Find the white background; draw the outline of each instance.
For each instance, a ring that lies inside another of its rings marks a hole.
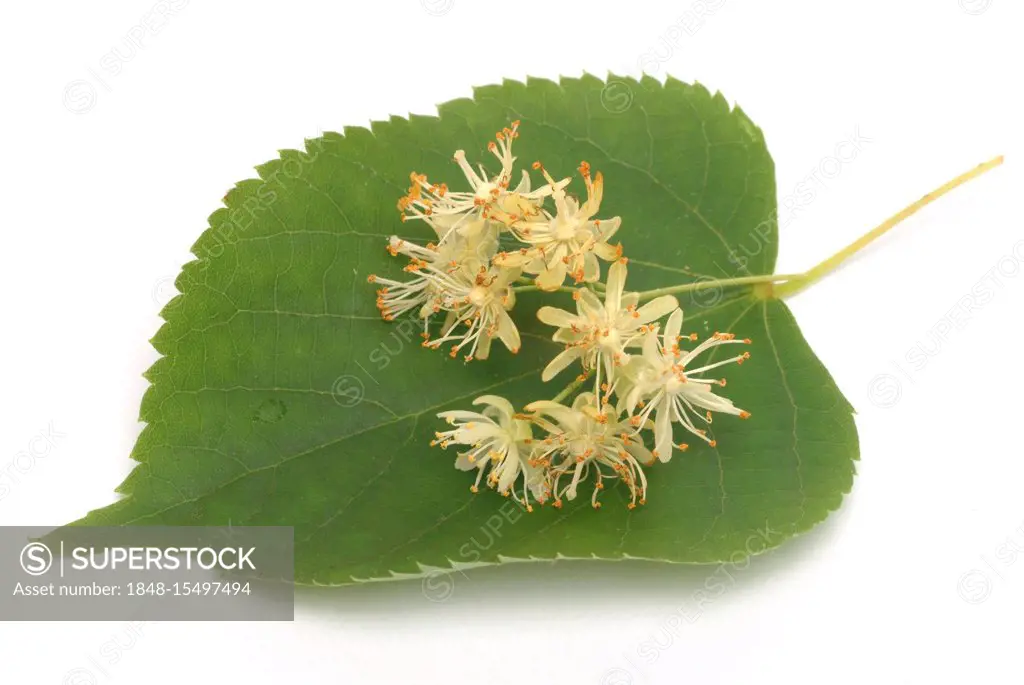
[[[776,163],[780,202],[803,181],[814,183],[815,199],[783,208],[779,272],[806,269],[930,189],[998,153],[1007,154],[1006,165],[929,207],[832,277],[789,302],[807,337],[856,408],[863,456],[853,494],[829,522],[744,568],[693,568],[590,564],[514,565],[460,576],[447,602],[428,601],[418,581],[300,594],[294,624],[0,624],[0,680],[20,684],[241,682],[634,683],[845,683],[1020,682],[1020,614],[1024,604],[1024,448],[1021,443],[1024,226],[1021,217],[1020,3],[1009,0],[592,2],[404,0],[377,3],[109,0],[102,3],[8,3],[0,20],[2,287],[0,525],[59,525],[114,500],[113,489],[129,471],[144,371],[157,357],[146,341],[159,327],[158,311],[174,292],[171,282],[225,191],[262,162],[318,133],[397,114],[435,112],[433,105],[506,77],[648,72],[699,81],[735,100],[763,128]],[[871,141],[839,169],[830,157],[856,132]],[[721,592],[700,607],[693,597],[712,574]],[[963,299],[982,281],[993,294],[985,304]],[[154,10],[167,16],[158,31],[138,27]],[[116,75],[106,55],[116,48],[122,56]]]

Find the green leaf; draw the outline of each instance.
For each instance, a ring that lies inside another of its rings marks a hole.
[[[622,488],[608,487],[599,512],[583,496],[560,511],[547,506],[527,515],[492,491],[470,494],[472,475],[454,469],[455,451],[429,447],[439,411],[464,407],[484,392],[504,395],[518,405],[554,396],[566,383],[542,384],[539,371],[558,349],[533,314],[539,303],[568,305],[568,294],[523,294],[513,313],[524,335],[518,356],[496,345],[489,360],[466,363],[420,346],[416,324],[380,321],[368,273],[396,274],[402,265],[385,252],[386,236],[427,237],[426,225],[400,222],[395,206],[414,170],[455,184],[461,176],[450,158],[461,147],[473,161],[484,161],[494,132],[515,118],[522,121],[516,148],[522,166],[540,158],[555,175],[571,175],[583,159],[606,177],[602,216],[623,216],[620,238],[630,259],[629,289],[643,290],[712,278],[771,274],[777,252],[775,171],[761,132],[741,111],[696,84],[587,77],[553,82],[535,79],[476,89],[475,97],[443,104],[438,117],[413,116],[325,135],[258,168],[260,179],[245,181],[228,193],[176,282],[182,293],[162,312],[166,322],[151,342],[163,356],[146,374],[152,384],[142,402],[141,417],[147,424],[132,454],[138,465],[118,491],[127,496],[77,523],[93,525],[294,525],[297,582],[339,584],[460,563],[561,557],[642,558],[681,562],[734,560],[773,545],[822,521],[851,487],[858,447],[851,408],[804,340],[788,308],[763,289],[702,290],[680,298],[687,317],[683,331],[728,330],[753,340],[751,361],[728,370],[729,397],[754,414],[747,422],[725,415],[713,424],[717,448],[700,445],[648,470],[648,504],[630,512]]]

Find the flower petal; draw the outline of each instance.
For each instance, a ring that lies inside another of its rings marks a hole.
[[[663,346],[670,350],[676,343],[681,330],[683,319],[683,315],[682,310],[677,308],[672,312],[667,321],[664,333],[663,342]]]
[[[665,462],[669,461],[672,455],[673,443],[673,437],[670,408],[670,398],[665,398],[657,409],[655,421],[655,450],[660,461]]]
[[[658,346],[657,334],[650,333],[644,336],[642,351],[643,358],[647,363],[656,368],[660,366],[663,361],[663,356]]]
[[[516,447],[511,445],[505,458],[501,463],[499,479],[497,486],[497,490],[502,493],[510,489],[518,476],[521,464]]]
[[[476,359],[483,360],[488,359],[493,336],[485,332],[480,337],[474,355]]]
[[[586,282],[593,282],[600,279],[600,265],[596,255],[592,252],[586,252],[583,256],[583,280]]]
[[[599,298],[589,289],[583,288],[578,290],[577,309],[580,315],[588,317],[599,315],[603,310],[603,306]]]
[[[563,284],[567,271],[567,265],[559,258],[552,264],[549,262],[548,268],[537,276],[536,280],[536,284],[541,290],[550,291],[554,291]]]
[[[605,303],[606,309],[610,312],[617,312],[621,307],[621,301],[627,273],[627,266],[620,261],[615,263],[610,267],[606,284]]]
[[[521,251],[504,252],[495,256],[494,260],[495,264],[503,268],[521,268],[535,258],[535,254],[531,250],[526,250],[525,254]]]
[[[687,383],[685,390],[685,398],[693,404],[701,408],[712,411],[726,413],[736,415],[740,415],[743,411],[734,405],[730,399],[715,394],[708,385],[700,383]]]
[[[516,295],[514,290],[510,287],[505,289],[502,299],[502,306],[506,311],[510,311],[514,308],[516,301]]]
[[[638,440],[634,440],[625,445],[626,451],[644,465],[649,466],[653,464],[656,459],[650,450],[649,450]]]
[[[447,420],[451,419],[455,421],[469,422],[470,421],[490,421],[482,413],[465,410],[449,410],[437,414],[438,417]]]
[[[530,192],[531,184],[531,180],[529,174],[526,169],[521,169],[522,175],[520,182],[514,190],[513,192],[520,194],[527,194]]]
[[[506,417],[511,417],[515,412],[513,405],[505,398],[495,395],[483,395],[473,400],[472,404],[477,405],[483,404],[494,407]]]
[[[606,261],[615,261],[622,257],[622,248],[621,244],[612,245],[603,242],[599,242],[593,246],[593,251],[597,256]]]
[[[658,319],[674,310],[678,308],[678,303],[675,297],[671,295],[663,295],[645,304],[637,310],[640,317],[636,321],[637,324],[645,324]]]
[[[551,338],[555,342],[569,344],[576,343],[583,339],[585,335],[582,331],[578,332],[574,331],[570,328],[559,328]]]
[[[605,242],[615,234],[619,229],[621,225],[621,217],[614,217],[610,219],[598,221],[595,229],[600,241]]]
[[[562,430],[570,430],[579,425],[580,417],[579,412],[559,403],[548,400],[539,400],[525,406],[527,411],[546,415],[552,417]]]
[[[597,403],[595,393],[587,391],[579,394],[574,400],[572,405],[573,409],[578,410],[590,407],[596,407]]]
[[[560,328],[570,328],[578,319],[577,315],[571,313],[564,310],[549,306],[543,306],[537,312],[537,316],[540,321],[548,325]]]
[[[571,347],[564,350],[556,356],[545,368],[542,373],[542,381],[546,382],[550,380],[563,370],[569,366],[581,356],[582,350],[578,347]]]
[[[472,453],[470,450],[459,454],[455,462],[455,467],[460,470],[467,471],[482,467],[486,464],[486,460],[482,459],[476,459],[470,462],[469,457]]]
[[[514,353],[518,352],[521,346],[521,341],[519,333],[513,321],[508,313],[503,308],[497,311],[497,332],[498,336],[507,348]]]

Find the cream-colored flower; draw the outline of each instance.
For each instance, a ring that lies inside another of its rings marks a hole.
[[[499,265],[522,268],[528,273],[538,274],[536,284],[542,290],[554,290],[562,285],[567,274],[572,276],[575,282],[594,282],[600,279],[599,257],[609,262],[622,257],[622,245],[611,245],[607,242],[620,227],[621,219],[595,220],[603,194],[603,176],[599,173],[591,179],[589,164],[582,162],[580,168],[586,185],[588,197],[582,205],[565,193],[564,184],[558,184],[537,162],[534,166],[541,169],[550,187],[556,210],[554,215],[542,209],[538,218],[527,218],[507,224],[517,238],[528,246],[516,251],[500,253],[494,260]]]
[[[675,296],[664,295],[638,307],[639,294],[623,292],[628,269],[622,259],[609,268],[604,303],[590,289],[580,289],[576,294],[576,313],[547,306],[538,309],[538,318],[546,324],[559,327],[552,339],[566,345],[565,349],[554,358],[543,371],[542,380],[547,381],[578,360],[586,374],[596,370],[595,388],[604,390],[606,395],[610,395],[614,388],[616,369],[627,360],[627,348],[640,346],[645,335],[656,327],[651,324],[678,307]]]
[[[440,444],[444,449],[452,444],[467,445],[472,448],[460,453],[455,463],[456,468],[467,471],[478,469],[476,480],[470,490],[477,492],[481,481],[487,474],[487,485],[506,496],[512,493],[531,512],[530,494],[539,502],[543,503],[549,491],[546,471],[531,462],[532,434],[530,421],[516,413],[511,403],[499,396],[485,395],[475,399],[473,405],[485,405],[483,412],[465,411],[448,411],[437,414],[454,426],[452,430],[437,432],[432,445]],[[515,483],[521,479],[523,483],[517,492]]]
[[[737,340],[732,333],[716,333],[689,351],[681,349],[679,343],[685,339],[696,341],[697,335],[679,336],[684,316],[678,308],[669,317],[662,337],[653,332],[644,338],[642,355],[633,358],[624,373],[630,387],[619,407],[631,415],[642,402],[642,410],[632,418],[635,426],[648,425],[650,417],[654,413],[655,448],[653,452],[661,461],[669,461],[673,447],[673,423],[678,422],[691,433],[709,443],[714,448],[716,441],[708,437],[706,429],[698,428],[692,417],[706,424],[712,423],[712,411],[748,418],[750,413],[734,406],[732,401],[713,392],[713,386],[726,386],[725,379],[704,378],[702,374],[727,364],[742,363],[751,356],[746,352],[724,360],[695,367],[694,359],[709,349],[728,344],[750,344],[750,339]],[[681,450],[687,449],[687,444],[674,445]]]
[[[412,310],[424,323],[424,334],[428,332],[430,317],[444,308],[446,302],[451,300],[452,293],[445,293],[453,285],[475,277],[481,266],[488,264],[497,248],[497,235],[483,219],[465,223],[460,231],[449,234],[446,239],[423,246],[409,240],[393,236],[389,239],[387,248],[392,256],[404,255],[411,260],[403,269],[413,277],[408,281],[400,281],[371,274],[367,281],[381,286],[377,292],[377,306],[383,318],[388,321]]]
[[[464,222],[479,219],[495,221],[503,225],[537,215],[543,199],[551,194],[559,184],[545,185],[532,190],[529,175],[524,168],[519,185],[513,190],[509,190],[515,158],[512,153],[512,143],[518,136],[519,121],[514,121],[511,125],[496,133],[496,140],[489,143],[488,148],[501,163],[501,170],[491,177],[481,164],[476,170],[470,165],[463,150],[454,152],[454,160],[460,167],[470,187],[470,191],[452,191],[446,183],[437,184],[430,182],[425,175],[414,172],[410,175],[411,185],[406,195],[398,201],[398,208],[403,214],[403,220],[410,218],[423,220],[432,225],[443,222],[448,230],[461,228]],[[569,182],[567,178],[561,183],[562,187]]]
[[[594,479],[594,488],[591,499],[592,507],[600,507],[598,497],[606,479],[620,479],[627,487],[630,493],[629,509],[646,502],[647,481],[641,465],[654,463],[654,457],[644,445],[629,423],[618,419],[618,413],[610,404],[599,405],[593,393],[581,393],[570,407],[551,401],[538,401],[526,406],[526,410],[534,413],[534,422],[549,433],[544,439],[534,441],[533,462],[549,469],[554,507],[561,507],[563,498],[575,500],[580,483],[590,478]],[[568,478],[568,484],[561,488],[562,478]]]
[[[521,345],[521,340],[517,327],[508,313],[515,305],[515,295],[510,284],[520,275],[519,269],[499,269],[479,265],[474,274],[465,268],[454,268],[449,273],[432,272],[432,276],[438,285],[439,292],[435,299],[437,308],[448,312],[439,337],[435,340],[425,340],[423,345],[435,349],[448,342],[454,343],[450,351],[452,357],[457,356],[463,348],[468,348],[465,360],[486,359],[489,355],[492,339],[497,338],[513,353],[517,353]]]

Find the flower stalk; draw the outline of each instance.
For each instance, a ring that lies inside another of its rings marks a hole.
[[[887,219],[879,225],[838,252],[805,272],[791,279],[774,289],[774,296],[780,299],[792,296],[798,293],[817,282],[838,268],[851,257],[885,234],[897,225],[920,210],[956,188],[1002,164],[1005,159],[1000,155],[960,175],[919,199]]]

